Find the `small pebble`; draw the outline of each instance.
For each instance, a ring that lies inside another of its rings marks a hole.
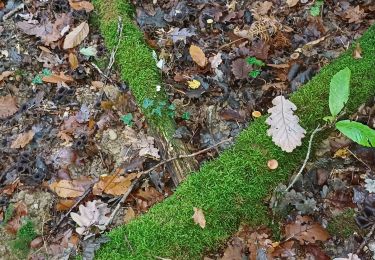
[[[117,135],[116,132],[111,129],[108,131],[109,138],[111,141],[112,139],[112,141],[117,139]]]

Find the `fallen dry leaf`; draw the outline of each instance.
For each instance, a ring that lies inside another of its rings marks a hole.
[[[29,130],[29,131],[19,134],[16,139],[12,142],[11,147],[12,148],[24,148],[27,144],[31,143],[30,142],[33,138],[35,134],[33,130]]]
[[[189,49],[189,52],[194,62],[198,64],[201,67],[205,67],[207,64],[207,59],[204,53],[201,48],[195,45],[191,45]]]
[[[252,70],[252,66],[247,63],[245,59],[241,58],[239,58],[232,62],[232,72],[234,75],[236,79],[246,79],[249,77],[248,73]]]
[[[131,185],[133,179],[137,178],[137,173],[132,173],[125,176],[112,175],[100,176],[100,180],[94,185],[93,190],[93,194],[96,195],[100,195],[104,193],[107,194],[116,196],[123,195],[128,189]]]
[[[273,5],[273,3],[268,1],[266,1],[260,2],[262,1],[258,2],[257,3],[255,10],[257,14],[262,15],[267,15],[267,14],[270,10]]]
[[[60,82],[64,82],[64,83],[68,82],[72,82],[75,80],[71,77],[66,75],[62,72],[61,71],[59,75],[55,74],[49,75],[51,76],[46,76],[42,77],[42,80],[45,82],[50,83],[54,83],[56,84]]]
[[[355,49],[353,51],[353,58],[356,59],[360,59],[362,58],[361,53],[362,55],[362,50],[359,43],[357,43]]]
[[[85,191],[84,187],[78,183],[74,181],[66,180],[62,180],[51,183],[49,186],[50,189],[56,193],[59,197],[66,198],[73,198],[78,197],[83,195]]]
[[[136,215],[135,212],[132,207],[129,207],[126,211],[124,218],[124,222],[125,224],[129,223],[132,219],[134,219]]]
[[[74,70],[79,66],[79,62],[77,56],[73,53],[69,53],[69,57],[68,58],[70,66],[71,69]]]
[[[289,7],[293,7],[298,4],[299,0],[286,0],[286,2]]]
[[[14,74],[14,71],[5,71],[1,73],[0,76],[0,82],[7,78],[8,77]]]
[[[351,23],[355,23],[358,24],[362,22],[363,18],[368,14],[364,12],[364,9],[360,9],[360,6],[358,5],[355,7],[350,7],[346,12],[346,16],[344,17],[350,21],[347,22]]]
[[[81,1],[69,0],[69,3],[72,9],[79,11],[81,10],[85,10],[86,12],[90,12],[94,10],[94,8],[93,4],[87,1]]]
[[[298,240],[302,246],[304,243],[314,243],[317,241],[325,241],[329,238],[329,234],[326,229],[325,229],[319,224],[314,222],[310,217],[306,216],[297,216],[296,221],[292,223],[285,226],[285,236]]]
[[[82,22],[79,26],[73,29],[65,38],[63,45],[63,49],[68,49],[73,48],[79,45],[87,36],[89,32],[89,26],[87,22]]]
[[[234,237],[230,242],[228,246],[225,250],[223,256],[220,260],[240,260],[244,259],[245,244],[244,243],[242,239],[238,237]]]
[[[201,209],[194,207],[193,206],[194,212],[194,213],[192,217],[195,223],[199,225],[202,229],[205,228],[206,224],[206,222],[204,214],[202,210],[203,209]]]
[[[15,98],[9,95],[1,97],[0,98],[0,119],[3,119],[8,117],[14,114],[18,111],[18,108],[17,103]]]
[[[72,199],[63,199],[58,201],[55,207],[56,211],[66,211],[70,209],[75,203],[76,201]]]
[[[284,96],[278,96],[273,99],[272,103],[274,106],[267,111],[272,114],[267,118],[266,123],[271,126],[267,133],[268,135],[272,137],[272,141],[277,145],[284,151],[288,152],[292,152],[296,147],[302,144],[301,140],[305,135],[306,131],[299,125],[299,118],[295,115],[293,113],[297,108],[292,102],[284,98]]]

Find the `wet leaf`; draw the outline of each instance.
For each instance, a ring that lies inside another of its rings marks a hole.
[[[302,144],[301,140],[305,135],[306,131],[299,125],[299,118],[295,115],[293,113],[297,108],[292,102],[286,99],[282,96],[278,96],[273,99],[272,104],[275,106],[267,110],[272,115],[267,118],[266,123],[271,126],[267,133],[268,135],[272,137],[272,141],[277,145],[284,151],[288,152],[292,152],[296,147]]]
[[[79,45],[87,36],[89,32],[89,26],[87,22],[82,22],[79,26],[73,29],[65,38],[63,45],[63,49],[68,49],[73,48]]]
[[[0,119],[3,119],[8,117],[14,114],[18,111],[18,108],[17,103],[15,98],[9,95],[1,97],[0,98]]]
[[[192,217],[196,225],[197,223],[202,229],[205,228],[206,224],[205,216],[204,215],[203,210],[195,207],[193,207],[194,211],[194,213]]]
[[[189,49],[189,52],[194,62],[200,66],[201,67],[205,67],[207,64],[207,59],[204,53],[201,48],[195,45],[191,45]]]
[[[325,241],[329,239],[329,235],[327,231],[319,224],[314,222],[310,217],[306,216],[297,216],[296,221],[292,223],[285,226],[285,236],[298,240],[301,244],[314,243],[317,241]]]
[[[24,148],[27,144],[31,143],[30,142],[33,138],[35,134],[33,130],[29,130],[29,131],[19,134],[16,139],[12,142],[11,147],[12,148]]]

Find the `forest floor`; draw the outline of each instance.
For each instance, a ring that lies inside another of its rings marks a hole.
[[[131,182],[139,177],[138,173],[149,169],[167,158],[160,158],[158,140],[148,134],[148,123],[141,111],[155,102],[151,99],[139,105],[112,62],[111,55],[116,57],[116,50],[107,49],[100,34],[93,5],[85,1],[78,2],[65,0],[20,2],[11,0],[0,0],[0,138],[0,259],[67,259],[78,253],[91,260],[96,249],[107,240],[102,232],[128,222],[173,193],[175,189],[169,172],[163,167],[156,168],[134,188]],[[183,140],[200,163],[212,159],[231,142],[203,153],[199,152],[229,138],[234,138],[260,114],[266,114],[275,96],[293,93],[310,80],[319,70],[341,54],[375,22],[375,5],[369,1],[289,1],[281,3],[277,1],[184,1],[161,0],[157,1],[134,1],[136,14],[135,20],[143,32],[147,43],[154,51],[154,57],[163,81],[162,86],[152,86],[166,92],[170,103],[156,104],[152,112],[156,117],[165,109],[178,125],[174,137]],[[375,151],[358,145],[335,132],[319,145],[313,160],[308,164],[301,181],[296,183],[283,201],[277,203],[277,191],[284,188],[281,184],[269,198],[270,216],[279,228],[275,230],[268,227],[252,228],[245,225],[221,248],[206,254],[206,259],[255,259],[263,248],[270,258],[287,257],[291,259],[328,259],[356,254],[361,259],[370,259],[375,253],[375,239],[366,237],[372,226],[375,199],[369,178],[375,171]],[[371,95],[351,118],[373,127],[375,123],[375,98]],[[126,191],[132,192],[118,212],[110,217]],[[356,58],[361,59],[361,46],[357,45],[353,53]],[[296,229],[306,231],[296,236],[290,236]],[[191,45],[195,45],[198,55],[192,54]],[[249,57],[264,64],[247,62]]]

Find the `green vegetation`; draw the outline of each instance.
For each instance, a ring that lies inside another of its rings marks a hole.
[[[14,211],[14,204],[9,204],[9,205],[6,210],[4,215],[4,219],[2,223],[2,225],[4,225],[12,218]]]
[[[354,233],[359,233],[362,231],[361,230],[357,225],[354,218],[356,214],[354,210],[355,209],[348,209],[346,210],[340,214],[332,218],[328,225],[327,229],[331,236],[336,236],[341,239],[345,239],[349,237]]]
[[[133,125],[133,115],[130,113],[127,114],[122,116],[121,116],[120,120],[126,125],[131,126]]]
[[[261,72],[261,68],[265,66],[265,64],[264,62],[260,60],[255,57],[248,57],[246,60],[246,61],[249,65],[253,65],[255,69],[249,72],[249,76],[253,78],[255,78],[259,76]]]
[[[193,173],[178,188],[174,194],[161,203],[151,208],[149,212],[126,225],[117,228],[108,233],[111,240],[98,251],[96,259],[155,259],[155,256],[176,259],[200,259],[204,252],[215,249],[237,229],[241,221],[253,225],[269,224],[266,203],[262,202],[278,183],[285,181],[288,177],[301,163],[306,153],[308,136],[304,140],[303,146],[290,153],[285,153],[275,146],[266,134],[267,127],[264,117],[258,119],[237,137],[235,145],[221,154],[219,158],[203,165],[199,172]],[[336,72],[346,67],[350,69],[352,74],[351,87],[351,97],[347,105],[348,112],[352,112],[375,91],[375,77],[373,70],[375,63],[373,56],[375,49],[375,25],[361,38],[362,59],[354,60],[351,54],[353,49],[349,50],[336,61],[321,70],[319,74],[290,98],[298,106],[297,113],[301,120],[301,125],[310,132],[321,122],[321,118],[329,113],[328,100],[330,80]],[[122,39],[118,54],[119,66],[123,79],[128,81],[139,104],[144,104],[144,100],[148,98],[156,104],[165,100],[164,94],[155,90],[161,78],[154,67],[155,62],[149,50],[144,44],[141,34],[131,20],[133,11],[127,1],[115,0],[94,0],[95,5],[101,16],[101,25],[108,48],[113,47],[117,42],[117,18],[120,14],[124,23],[124,39]],[[192,221],[193,207],[202,208],[205,214],[207,225],[203,230]],[[171,121],[165,116],[162,120],[149,114],[152,122],[160,127]],[[272,171],[267,168],[267,161],[272,158],[278,160],[280,167]],[[131,245],[131,250],[124,238],[125,236]]]
[[[316,0],[314,4],[310,9],[310,14],[313,16],[319,16],[321,12],[321,9],[324,4],[324,0]]]
[[[15,240],[10,241],[10,245],[12,249],[14,254],[23,259],[25,259],[26,258],[28,254],[30,249],[29,246],[30,243],[37,235],[35,231],[33,223],[29,220],[25,220],[25,222],[18,231]]]

